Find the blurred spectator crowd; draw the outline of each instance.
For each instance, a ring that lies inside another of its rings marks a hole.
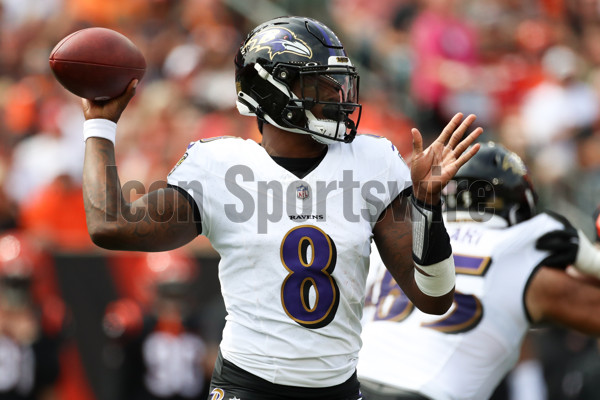
[[[116,151],[121,181],[130,200],[166,183],[166,176],[191,141],[228,134],[261,141],[254,119],[240,116],[235,109],[233,56],[248,31],[262,21],[284,14],[307,15],[325,22],[338,32],[361,76],[360,101],[364,106],[359,131],[389,137],[405,157],[411,157],[410,127],[419,126],[427,141],[435,137],[455,112],[476,113],[486,139],[498,141],[519,154],[531,168],[532,178],[539,193],[541,206],[565,213],[589,233],[593,227],[592,215],[600,200],[600,0],[587,0],[119,0],[0,0],[0,231],[17,228],[25,230],[47,248],[64,253],[100,253],[87,236],[81,188],[84,147],[81,134],[83,118],[79,99],[60,86],[49,69],[48,56],[55,45],[65,36],[85,27],[100,26],[114,29],[129,37],[146,56],[147,72],[119,125]],[[210,252],[210,245],[200,237],[190,246],[199,253]]]
[[[232,135],[261,140],[253,120],[236,114],[232,57],[247,31],[263,20],[283,14],[300,14],[317,17],[338,30],[361,74],[361,101],[365,106],[360,130],[389,137],[405,156],[411,156],[409,127],[418,126],[430,140],[456,111],[477,114],[487,138],[499,141],[520,154],[531,167],[534,182],[540,191],[543,207],[558,197],[587,215],[593,213],[600,190],[600,134],[598,130],[600,82],[600,4],[593,0],[490,0],[468,1],[446,0],[340,0],[295,2],[290,0],[102,0],[1,0],[0,13],[0,228],[23,227],[67,252],[95,250],[85,232],[80,188],[83,148],[81,137],[82,116],[79,100],[56,83],[48,67],[48,56],[56,43],[70,32],[92,26],[110,27],[128,36],[140,47],[148,62],[147,72],[119,128],[117,153],[120,175],[130,197],[138,196],[154,185],[161,185],[189,142],[211,136]]]

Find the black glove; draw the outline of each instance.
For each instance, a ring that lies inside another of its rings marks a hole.
[[[541,236],[536,242],[536,249],[540,250],[549,251],[550,255],[545,258],[541,263],[542,265],[550,267],[563,269],[570,265],[574,264],[579,250],[579,239],[578,232],[574,229],[570,227],[564,230],[557,230],[549,232]]]

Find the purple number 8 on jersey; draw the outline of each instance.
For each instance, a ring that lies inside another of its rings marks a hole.
[[[302,326],[313,329],[324,327],[332,321],[336,313],[339,302],[339,289],[335,280],[332,275],[336,262],[336,248],[332,239],[320,229],[314,226],[304,225],[292,229],[285,236],[281,244],[281,257],[282,263],[289,273],[282,284],[281,291],[282,306],[289,317]]]

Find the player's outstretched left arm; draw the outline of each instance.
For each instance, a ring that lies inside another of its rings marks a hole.
[[[169,188],[160,189],[149,193],[131,203],[125,201],[116,166],[114,145],[112,141],[101,137],[91,136],[86,141],[83,174],[83,193],[88,231],[94,243],[103,248],[118,250],[159,251],[169,250],[183,245],[195,238],[198,234],[193,208],[185,197],[176,190]],[[83,99],[83,111],[87,123],[91,120],[96,120],[102,125],[113,129],[113,134],[120,116],[135,93],[136,81],[132,81],[125,93],[119,97],[109,101],[100,103]]]
[[[585,234],[573,226],[563,217],[557,216],[565,225],[564,229],[553,230],[544,234],[536,240],[536,249],[549,252],[547,257],[541,262],[542,267],[537,270],[528,287],[525,298],[525,304],[533,322],[540,323],[548,322],[574,329],[586,334],[600,336],[600,262],[600,249],[590,242]]]
[[[393,201],[376,225],[374,231],[374,239],[384,263],[396,281],[416,307],[425,312],[433,314],[444,314],[452,304],[454,291],[455,273],[450,240],[443,223],[441,209],[441,191],[462,165],[470,159],[479,149],[479,145],[470,146],[482,132],[481,128],[476,129],[461,141],[462,138],[475,119],[473,114],[463,120],[462,114],[456,114],[435,142],[423,151],[422,138],[418,130],[413,129],[413,155],[411,165],[411,176],[413,183],[413,195],[409,198],[401,196]]]
[[[585,276],[571,273],[567,270],[545,267],[540,267],[529,283],[525,297],[525,304],[533,323],[552,323],[564,327],[570,328],[589,335],[600,336],[600,287],[600,281],[592,280]]]

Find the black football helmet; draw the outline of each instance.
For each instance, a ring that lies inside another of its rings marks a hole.
[[[519,156],[499,144],[493,142],[483,143],[477,153],[466,163],[459,170],[443,191],[444,207],[446,212],[466,211],[472,219],[481,220],[490,214],[497,215],[505,219],[510,226],[533,217],[536,213],[537,196],[529,176],[527,168]]]
[[[327,144],[337,141],[351,142],[356,134],[362,109],[358,101],[359,76],[347,55],[342,44],[333,31],[322,23],[310,18],[292,16],[277,18],[263,23],[251,31],[235,56],[237,101],[237,108],[242,115],[256,116],[262,121],[291,132],[309,134],[317,141]],[[314,116],[317,109],[319,118]]]

